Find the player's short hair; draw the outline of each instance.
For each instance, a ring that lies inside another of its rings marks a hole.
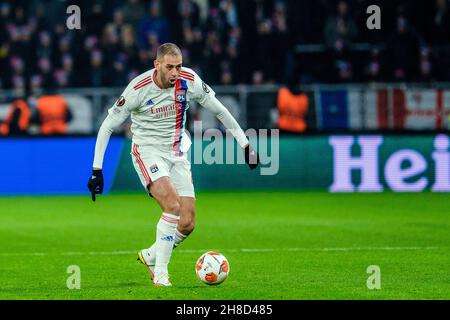
[[[164,43],[166,44],[162,44],[157,50],[157,54],[156,58],[158,61],[162,61],[162,60],[165,55],[182,56],[182,54],[180,48],[176,45],[172,43]]]

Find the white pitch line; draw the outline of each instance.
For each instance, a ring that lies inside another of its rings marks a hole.
[[[308,247],[286,248],[242,248],[224,249],[219,251],[223,252],[244,253],[283,252],[338,252],[361,251],[412,251],[429,250],[450,249],[447,247],[436,247],[432,246],[418,247],[394,247],[386,246],[384,247],[346,247],[314,248]],[[90,251],[68,252],[30,252],[10,253],[0,252],[0,256],[40,256],[57,255],[62,256],[107,255],[123,255],[136,254],[139,250],[106,251]],[[186,253],[203,253],[208,251],[212,251],[212,249],[179,249],[175,252]]]

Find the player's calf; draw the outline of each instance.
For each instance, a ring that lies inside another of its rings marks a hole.
[[[177,227],[177,232],[185,236],[187,236],[191,233],[192,233],[195,227],[195,221],[192,219],[188,220],[180,219],[180,220]]]
[[[175,238],[174,247],[177,247],[181,242],[185,240],[190,233],[194,230],[195,226],[195,199],[192,197],[180,197],[180,205],[181,203],[180,212],[180,219],[177,226],[177,230],[175,234]]]
[[[195,223],[194,220],[183,220],[183,222],[180,218],[175,234],[174,249],[178,246],[191,234],[195,227]]]

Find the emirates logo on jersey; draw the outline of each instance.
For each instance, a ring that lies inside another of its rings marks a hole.
[[[150,112],[153,118],[156,119],[160,119],[171,118],[176,117],[178,112],[182,109],[182,107],[180,103],[176,103],[171,105],[158,107],[153,106],[150,108]]]

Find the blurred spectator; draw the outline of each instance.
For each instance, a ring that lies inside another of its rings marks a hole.
[[[389,79],[396,81],[403,81],[416,77],[419,64],[418,54],[419,46],[419,38],[413,29],[410,27],[406,18],[401,12],[397,18],[396,32],[393,34],[388,42],[387,49],[387,56],[389,59]]]
[[[432,44],[448,44],[450,40],[450,33],[449,35],[450,27],[450,13],[447,0],[435,0],[434,12],[429,18],[428,24],[428,28],[429,42]]]
[[[140,21],[144,18],[145,12],[145,7],[141,0],[127,0],[125,5],[123,5],[122,10],[125,22],[131,25],[134,30],[138,30],[139,24]]]
[[[429,82],[433,80],[435,80],[434,72],[434,68],[430,51],[430,48],[425,46],[420,49],[420,55],[419,76],[418,80],[420,81]]]
[[[225,51],[222,43],[220,40],[220,36],[217,31],[212,31],[207,32],[204,53],[205,61],[204,61],[206,68],[207,72],[205,75],[205,81],[213,83],[218,83],[220,78],[221,69],[220,67],[220,63],[224,57]]]
[[[154,58],[152,54],[153,53],[148,50],[142,49],[140,49],[138,55],[139,53],[139,64],[140,70],[148,70],[152,68],[153,68],[153,62]]]
[[[170,33],[168,22],[166,18],[162,15],[161,11],[160,2],[157,0],[152,0],[149,5],[148,10],[148,15],[141,21],[139,29],[139,41],[141,46],[145,48],[146,47],[152,46],[156,43],[164,43],[169,41],[170,37]]]
[[[271,52],[271,40],[272,22],[265,14],[264,7],[262,3],[257,3],[256,12],[255,11],[257,25],[256,26],[256,36],[255,61],[257,72],[261,71],[261,78],[265,77],[271,72],[271,68],[270,63],[272,63],[272,59],[268,64],[266,60],[269,52]],[[255,73],[252,81],[255,83]]]
[[[338,42],[338,44],[334,50],[329,50],[327,53],[327,60],[323,63],[328,66],[328,71],[322,76],[322,81],[327,82],[331,79],[331,82],[350,82],[354,80],[354,72],[352,51],[348,47],[344,47],[342,42]]]
[[[353,80],[353,67],[351,62],[349,58],[347,57],[338,55],[336,59],[335,60],[335,67],[337,74],[337,81],[342,82],[349,82]]]
[[[24,75],[25,71],[25,67],[24,62],[22,58],[16,56],[12,56],[10,60],[10,64],[13,75],[20,75],[20,76]]]
[[[44,90],[42,86],[42,78],[40,75],[34,74],[36,75],[32,75],[30,81],[30,87],[31,95],[35,96],[39,96],[40,95],[44,92]]]
[[[22,95],[25,91],[26,87],[25,68],[23,59],[19,58],[20,57],[13,56],[10,60],[11,75],[10,82],[12,87],[16,93],[17,94]]]
[[[381,81],[382,79],[382,68],[381,63],[380,52],[378,48],[373,48],[370,52],[370,57],[369,61],[366,66],[364,71],[365,73],[365,78],[369,81],[375,82],[377,81]]]
[[[37,47],[35,50],[36,59],[42,59],[40,58],[46,59],[50,61],[54,60],[52,41],[50,33],[46,31],[43,31],[39,33]]]
[[[10,4],[6,2],[2,2],[0,5],[0,70],[3,70],[0,73],[0,89],[7,87],[8,78],[10,77],[10,69],[8,66],[8,57],[10,53],[10,48],[9,35],[7,29],[7,25],[9,22],[11,12],[11,8]]]
[[[18,75],[14,75],[12,78],[12,87],[14,94],[14,96],[24,96],[26,91],[26,81],[24,76]]]
[[[0,125],[0,135],[23,135],[27,134],[30,122],[31,115],[31,111],[26,101],[22,99],[18,99],[12,102],[5,119]]]
[[[219,8],[215,6],[211,6],[209,9],[208,16],[205,25],[205,30],[215,32],[220,35],[224,35],[226,34],[226,30],[227,28],[225,19],[224,12],[219,9]]]
[[[100,50],[101,45],[98,37],[94,35],[90,35],[82,39],[79,39],[80,42],[77,48],[78,53],[75,57],[77,66],[75,71],[77,86],[100,86],[105,85],[106,81],[102,78],[101,81],[95,84],[92,81],[93,75],[91,75],[92,59],[93,54],[94,54]],[[101,63],[103,67],[103,61],[101,57]]]
[[[108,74],[112,77],[112,79],[109,83],[113,86],[126,86],[128,83],[128,72],[126,67],[128,62],[128,58],[124,53],[120,52],[115,56],[115,58],[113,64],[113,69],[109,72],[112,72]]]
[[[54,80],[52,76],[52,65],[50,60],[46,57],[43,57],[39,59],[37,63],[38,71],[42,78],[43,84],[41,85],[45,88],[53,88],[54,86]]]
[[[435,0],[430,4],[403,1],[399,3],[386,0],[338,0],[332,14],[328,10],[330,1],[260,0],[247,1],[227,0],[170,0],[82,1],[82,30],[71,31],[65,27],[66,1],[31,1],[1,1],[0,8],[0,88],[22,91],[33,83],[39,90],[53,87],[90,86],[123,86],[134,76],[153,67],[157,46],[166,41],[178,43],[183,51],[185,64],[196,69],[210,84],[265,83],[282,83],[292,77],[317,80],[342,82],[359,80],[380,81],[433,80],[450,81],[450,49],[450,14],[448,0]],[[383,7],[382,30],[365,30],[366,8],[373,3]],[[308,56],[294,54],[297,44],[325,44],[328,51]],[[352,45],[357,39],[381,49],[375,53]],[[428,47],[427,52],[420,53],[420,47]]]
[[[97,1],[92,3],[92,6],[87,15],[86,20],[84,23],[86,23],[86,30],[88,30],[90,36],[91,35],[95,35],[99,38],[101,34],[103,29],[107,22],[106,13],[105,15],[104,10],[102,2]]]
[[[357,28],[354,19],[350,16],[348,5],[346,1],[340,0],[337,5],[337,14],[334,16],[328,18],[325,25],[324,34],[325,43],[329,48],[333,48],[338,51],[351,45],[351,44],[357,35]]]
[[[72,52],[71,47],[70,39],[68,36],[64,36],[60,38],[58,44],[58,54],[62,56],[62,55],[71,53]]]
[[[113,17],[113,21],[106,24],[105,29],[110,30],[110,32],[112,32],[120,38],[123,34],[125,29],[130,29],[131,25],[126,24],[125,21],[123,11],[120,9],[116,9],[114,12]]]
[[[180,15],[182,19],[189,19],[190,23],[194,26],[198,27],[201,23],[200,10],[199,3],[202,1],[190,0],[178,0],[178,10]]]
[[[305,117],[309,106],[309,101],[308,97],[305,93],[298,90],[295,86],[291,85],[283,87],[278,91],[277,104],[279,115],[277,123],[279,129],[291,132],[303,132],[307,129]]]
[[[22,7],[16,7],[15,14],[11,23],[7,25],[7,32],[9,33],[11,42],[10,41],[11,52],[20,57],[27,62],[31,60],[31,30],[28,24]]]
[[[114,79],[114,72],[117,68],[116,64],[120,47],[120,40],[119,36],[118,31],[112,24],[109,24],[104,30],[101,45],[101,49],[103,57],[103,60],[105,64],[105,72],[111,76],[106,80],[105,85],[111,85],[117,79]]]
[[[327,48],[327,60],[324,65],[328,65],[328,72],[322,76],[322,81],[327,82],[330,80],[334,82],[348,82],[353,81],[353,67],[351,51],[351,45],[357,34],[357,29],[353,18],[350,14],[347,2],[342,0],[337,3],[336,11],[336,15],[329,17],[326,22],[324,30],[324,37]]]
[[[202,41],[202,32],[200,23],[199,8],[195,2],[191,0],[180,0],[178,7],[178,14],[180,23],[178,23],[173,26],[175,39],[177,39],[184,48],[186,48],[189,53],[191,59],[190,63],[200,63],[202,59],[203,42]]]
[[[37,98],[36,103],[36,113],[33,114],[31,121],[38,123],[39,127],[39,133],[43,135],[65,134],[67,129],[67,124],[72,118],[72,114],[66,103],[65,99],[60,95],[45,95]]]
[[[220,83],[223,85],[231,85],[233,83],[233,79],[232,74],[229,68],[224,68],[222,73],[221,76]]]
[[[241,29],[238,27],[237,27],[230,29],[228,41],[226,49],[228,61],[229,61],[229,71],[236,75],[242,72],[242,66],[244,63],[241,58],[242,44],[241,33]]]
[[[139,50],[133,28],[128,24],[123,30],[120,41],[120,49],[125,55],[128,61],[127,65],[127,69],[131,72],[139,72],[140,68],[139,67]]]
[[[264,79],[264,75],[262,71],[260,70],[255,70],[252,76],[252,84],[256,85],[260,85],[263,84]]]
[[[271,63],[267,64],[271,66],[271,70],[268,72],[268,76],[271,82],[279,83],[283,82],[285,77],[284,72],[286,57],[286,55],[289,50],[287,22],[286,9],[284,3],[279,1],[275,6],[275,11],[272,17],[272,29],[270,54],[271,58]]]
[[[95,50],[91,52],[90,63],[89,78],[87,83],[90,86],[98,87],[103,85],[104,81],[104,78],[107,76],[104,74],[103,61],[103,55],[101,51],[99,50]]]
[[[55,70],[54,75],[54,79],[56,87],[61,88],[66,87],[70,87],[74,86],[75,82],[73,70],[73,59],[71,55],[72,54],[67,53],[62,56],[62,68]]]
[[[219,4],[220,9],[223,13],[224,17],[224,20],[228,26],[229,27],[233,28],[238,27],[238,25],[237,10],[233,0],[221,0]]]

